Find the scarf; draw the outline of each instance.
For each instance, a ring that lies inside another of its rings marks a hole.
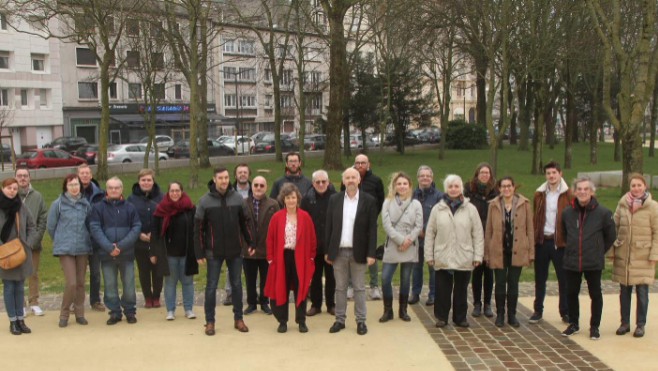
[[[631,214],[633,214],[642,207],[643,204],[645,200],[646,200],[648,196],[648,192],[645,192],[642,196],[637,198],[632,195],[631,192],[627,192],[626,197],[626,201],[629,208],[631,212]]]
[[[181,197],[178,201],[171,200],[168,192],[158,205],[154,214],[154,216],[163,217],[163,222],[161,232],[161,236],[164,236],[169,226],[172,217],[184,212],[191,210],[194,206],[188,195],[183,191]]]
[[[15,197],[12,199],[6,197],[4,193],[0,192],[0,209],[5,213],[6,219],[5,223],[2,228],[0,232],[0,238],[3,242],[7,242],[12,229],[15,228],[16,215],[20,209],[22,205],[22,203],[19,197]]]
[[[443,198],[446,203],[450,208],[453,215],[454,215],[458,208],[463,204],[464,200],[464,196],[460,195],[457,199],[454,199],[454,200],[449,197],[447,193],[445,193]]]

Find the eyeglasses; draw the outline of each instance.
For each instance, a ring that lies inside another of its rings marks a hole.
[[[28,174],[18,174],[14,177],[19,178],[28,178],[31,176]]]
[[[365,166],[369,163],[368,162],[362,161],[363,162],[359,161],[361,162],[355,162],[354,165],[357,166]]]
[[[183,192],[179,189],[172,189],[168,191],[170,192],[168,193],[179,193]]]
[[[70,183],[66,185],[68,186],[66,187],[71,188],[80,187],[80,184],[78,183]]]
[[[121,186],[113,187],[109,187],[108,185],[107,190],[122,190],[122,187]]]
[[[313,182],[316,184],[324,184],[328,183],[328,180],[317,180]]]
[[[258,184],[254,183],[251,185],[255,188],[264,188],[267,186],[264,184]]]

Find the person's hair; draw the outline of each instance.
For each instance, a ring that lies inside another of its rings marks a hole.
[[[82,183],[80,179],[77,174],[67,174],[63,180],[62,187],[62,192],[66,192],[67,190],[67,186],[72,180],[76,180],[77,179],[80,185],[80,187],[82,187]]]
[[[647,189],[648,187],[645,177],[642,174],[638,173],[631,173],[628,178],[629,186],[630,186],[631,181],[635,179],[639,180],[644,184]]]
[[[507,180],[511,182],[515,189],[515,193],[520,187],[515,182],[512,176],[506,175],[508,176],[504,176],[498,180],[496,184],[497,188],[500,188],[502,184],[503,181]]]
[[[578,184],[584,182],[588,182],[589,186],[593,193],[597,192],[596,191],[596,187],[594,183],[590,177],[586,176],[581,176],[576,178],[573,182],[573,186],[574,192],[576,189]]]
[[[242,167],[246,167],[248,171],[248,175],[250,178],[251,174],[251,170],[248,164],[246,163],[240,163],[236,165],[234,169],[234,177],[237,177],[237,172],[238,168]]]
[[[354,167],[350,167],[346,169],[341,173],[341,179],[343,179],[345,175],[348,171],[353,170],[358,174],[358,179],[361,180],[361,176],[359,172]]]
[[[560,164],[557,162],[552,160],[544,165],[543,170],[544,174],[545,173],[547,169],[551,169],[551,168],[555,169],[559,172],[562,172]]]
[[[155,182],[155,171],[149,168],[144,168],[146,169],[141,169],[138,174],[138,180],[146,176],[151,176],[151,177]]]
[[[397,194],[397,192],[395,188],[396,183],[399,178],[403,178],[407,180],[409,183],[410,190],[411,189],[413,188],[413,183],[410,177],[405,173],[401,171],[400,172],[396,172],[392,174],[391,173],[391,178],[388,189],[388,193],[387,198],[390,199],[394,199]],[[409,194],[409,197],[411,197],[411,194]]]
[[[434,176],[432,168],[426,165],[420,165],[417,171],[417,176],[418,178],[422,170],[423,171],[428,170],[433,178],[433,176]]]
[[[29,176],[30,174],[29,170],[27,166],[20,166],[18,167],[17,167],[15,171],[15,175],[17,175],[18,171],[22,170],[26,170]]]
[[[323,176],[327,178],[327,180],[329,179],[329,175],[328,174],[325,170],[321,169],[317,170],[312,173],[312,181],[315,181],[318,177]]]
[[[123,187],[123,183],[119,177],[115,176],[112,177],[106,181],[106,187],[107,187],[110,181],[117,181],[122,189]]]
[[[18,182],[15,177],[14,179],[12,176],[12,178],[8,178],[2,181],[2,188],[4,188],[13,184],[18,184]]]
[[[225,172],[229,171],[228,170],[225,166],[220,166],[215,168],[213,173],[213,177],[220,173]]]
[[[282,186],[282,187],[277,198],[277,200],[281,205],[285,205],[285,197],[293,193],[295,193],[297,197],[297,208],[299,208],[301,204],[301,201],[302,197],[300,192],[297,186],[292,183],[287,183]]]
[[[301,158],[298,152],[294,152],[294,151],[286,154],[285,158],[285,162],[287,163],[289,159],[289,157],[296,156],[301,163]]]
[[[82,169],[86,168],[90,169],[91,172],[91,169],[89,165],[85,163],[82,164],[77,167],[77,169],[78,171]]]
[[[492,166],[486,162],[482,162],[477,165],[473,177],[469,183],[469,190],[473,193],[477,193],[479,180],[478,181],[478,176],[481,169],[485,167],[489,169],[490,173],[490,178],[486,185],[486,193],[488,194],[495,188],[496,184],[496,180],[494,172]],[[463,192],[463,185],[462,190]]]
[[[167,191],[168,193],[170,190],[172,185],[176,184],[177,185],[180,187],[181,192],[185,191],[184,190],[182,183],[178,181],[173,181],[169,183]]]
[[[458,175],[454,174],[448,174],[445,179],[443,183],[444,189],[446,193],[449,186],[449,185],[457,183],[461,189],[462,195],[464,190],[462,178]]]

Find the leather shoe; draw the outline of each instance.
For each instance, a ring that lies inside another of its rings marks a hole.
[[[616,331],[616,335],[624,335],[629,332],[630,332],[630,325],[626,323],[622,323],[618,329]]]
[[[77,317],[76,319],[76,323],[80,324],[81,325],[88,325],[88,321],[83,317]]]
[[[435,301],[436,300],[432,297],[428,298],[428,299],[425,304],[427,306],[433,306]]]
[[[244,311],[243,313],[246,315],[252,314],[253,313],[257,311],[257,309],[256,305],[249,305]]]
[[[119,317],[110,316],[106,323],[108,325],[114,325],[121,321],[122,319]]]
[[[134,314],[132,315],[126,315],[127,321],[127,323],[132,324],[133,324],[137,323],[137,319],[135,315]]]
[[[246,325],[243,320],[239,319],[241,320],[235,320],[234,324],[234,328],[236,329],[240,332],[245,333],[249,331],[248,327]]]
[[[420,300],[420,299],[419,295],[415,294],[412,294],[409,299],[408,302],[408,304],[412,304],[410,305],[417,304]]]
[[[335,316],[336,312],[335,314],[335,306],[332,306],[327,308],[327,313],[328,313],[333,316]]]
[[[313,316],[314,316],[320,313],[321,313],[321,309],[319,309],[315,307],[312,307],[307,311],[306,316],[310,317]]]
[[[367,332],[368,331],[365,322],[361,322],[357,323],[357,334],[360,335],[365,335]]]
[[[644,326],[637,326],[633,334],[633,337],[638,338],[643,337],[645,333],[644,328]]]
[[[287,324],[285,323],[280,323],[277,329],[277,332],[280,333],[286,333],[287,331]]]
[[[461,321],[463,322],[455,323],[456,326],[463,328],[467,328],[471,325],[466,321]]]
[[[64,328],[68,326],[68,319],[60,319],[58,325],[60,328]]]
[[[343,329],[345,329],[345,324],[337,321],[330,327],[329,333],[336,333],[342,330]]]
[[[25,324],[24,320],[20,319],[17,322],[17,324],[20,330],[23,334],[29,334],[32,332],[30,328]]]
[[[443,328],[443,327],[447,326],[447,321],[439,320],[437,320],[435,327],[439,328]]]
[[[299,332],[302,333],[307,333],[309,331],[308,328],[304,322],[303,322],[299,324]]]
[[[272,311],[270,307],[267,303],[261,305],[261,309],[264,313],[268,315],[272,315]]]
[[[207,336],[214,336],[215,334],[215,324],[213,323],[206,323],[205,326],[205,331],[204,331]]]
[[[13,335],[21,335],[22,333],[22,332],[18,326],[18,325],[17,321],[10,321],[10,333]]]

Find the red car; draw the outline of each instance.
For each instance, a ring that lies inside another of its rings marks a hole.
[[[86,161],[80,157],[74,156],[65,151],[51,148],[46,148],[42,149],[34,149],[26,151],[17,156],[16,163],[17,167],[25,166],[32,169],[41,168],[76,166],[86,163]]]

